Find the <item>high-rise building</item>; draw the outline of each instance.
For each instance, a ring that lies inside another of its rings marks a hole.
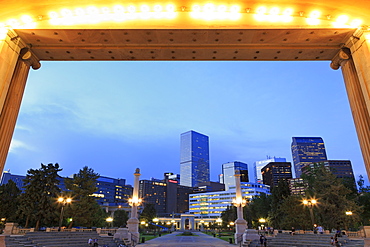
[[[272,188],[277,186],[280,179],[287,179],[287,180],[292,178],[291,163],[289,162],[271,162],[265,166],[262,170],[263,184],[267,184],[268,185]]]
[[[248,171],[248,165],[245,163],[244,163],[236,161],[232,162],[229,162],[222,165],[223,182],[225,185],[225,190],[229,190],[230,185],[231,186],[235,186],[235,174],[237,171],[240,175],[241,173],[240,180],[242,182],[249,182]]]
[[[158,216],[168,216],[174,213],[184,213],[188,211],[189,207],[189,194],[194,192],[192,187],[183,186],[178,184],[177,181],[168,178],[168,174],[165,174],[164,180],[156,179],[152,178],[151,180],[140,180],[139,185],[139,197],[143,199],[143,205],[145,208],[146,204],[153,204],[155,209]]]
[[[206,182],[210,181],[209,158],[209,140],[208,136],[198,133],[194,131],[189,131],[181,134],[180,153],[180,184],[184,186],[193,187],[197,187],[199,183]]]
[[[254,172],[255,182],[258,183],[262,183],[263,180],[261,171],[263,167],[265,167],[268,163],[273,162],[286,162],[286,158],[281,158],[273,157],[273,158],[268,156],[267,159],[254,162]]]
[[[126,179],[119,179],[101,176],[96,180],[97,191],[92,194],[92,195],[100,205],[110,205],[114,207],[114,204],[118,208],[123,206],[128,203],[128,199],[132,196],[133,190],[132,185],[126,185]],[[8,172],[4,172],[1,180],[0,185],[6,184],[9,180],[13,180],[16,184],[18,188],[24,191],[24,184],[23,180],[27,176],[18,175],[14,175]],[[65,177],[57,177],[59,182],[58,186],[61,191],[67,191],[64,181],[71,178]]]
[[[346,185],[351,187],[356,188],[356,183],[352,167],[351,161],[349,160],[327,160],[319,163],[325,166],[324,167],[338,178],[342,179],[345,181]],[[306,173],[309,171],[307,170],[310,166],[311,168],[315,165],[312,163],[313,164],[309,164],[302,168],[302,173]]]
[[[206,217],[215,218],[220,217],[222,212],[226,210],[228,206],[233,206],[232,202],[236,195],[235,186],[229,189],[231,190],[224,191],[212,192],[192,194],[189,195],[189,212],[197,217]],[[261,195],[263,193],[270,194],[270,188],[268,185],[252,183],[241,183],[242,197],[247,200],[251,200],[255,196]]]
[[[327,157],[323,139],[320,137],[292,137],[292,142],[291,147],[295,173],[296,178],[300,177],[302,173],[302,167],[308,164],[317,163],[322,162],[327,160]]]

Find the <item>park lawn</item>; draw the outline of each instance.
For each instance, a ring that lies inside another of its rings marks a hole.
[[[141,243],[142,237],[145,237],[145,241],[146,241],[159,237],[159,236],[157,233],[156,235],[150,234],[140,234],[140,241]],[[167,235],[169,233],[161,233],[161,236]]]

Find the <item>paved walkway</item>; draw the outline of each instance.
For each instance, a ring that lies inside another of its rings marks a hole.
[[[192,232],[198,236],[178,236],[182,232],[173,232],[173,233],[147,241],[146,243],[140,244],[136,247],[142,247],[146,246],[151,247],[183,247],[194,246],[199,247],[203,246],[212,247],[228,247],[232,246],[235,247],[235,245],[219,239],[200,232]]]

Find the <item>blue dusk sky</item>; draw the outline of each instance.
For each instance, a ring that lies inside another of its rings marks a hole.
[[[164,172],[180,173],[180,133],[193,130],[209,136],[211,181],[217,181],[223,163],[237,161],[246,162],[251,170],[255,161],[264,159],[268,156],[283,157],[292,162],[291,143],[293,136],[323,137],[329,159],[340,159],[351,160],[357,181],[359,174],[367,178],[341,71],[333,71],[329,66],[330,61],[320,62],[43,62],[39,70],[30,72],[21,108],[5,168],[13,174],[25,175],[30,168],[39,168],[41,163],[59,163],[62,169],[60,176],[69,176],[85,166],[91,167],[102,176],[127,179],[127,183],[132,184],[135,168],[141,168],[141,179],[162,178]]]

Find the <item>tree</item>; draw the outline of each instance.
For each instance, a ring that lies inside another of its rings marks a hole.
[[[97,226],[93,224],[106,221],[104,217],[101,213],[101,209],[92,194],[97,191],[96,182],[100,175],[94,172],[94,170],[86,166],[79,170],[79,174],[74,174],[72,179],[66,179],[65,182],[66,188],[70,191],[72,195],[73,201],[70,206],[66,211],[66,215],[69,215],[73,219],[70,223],[69,228],[71,228],[73,224],[88,227]],[[98,217],[99,219],[95,218]]]
[[[126,226],[128,218],[128,213],[124,210],[118,210],[114,212],[113,222],[113,226],[116,227],[122,227]]]
[[[18,211],[18,215],[22,217],[26,217],[26,227],[27,227],[30,219],[33,219],[35,224],[35,228],[39,229],[40,225],[51,225],[57,222],[56,198],[60,191],[58,186],[59,182],[57,178],[58,176],[58,172],[62,170],[57,163],[55,165],[50,163],[51,164],[45,165],[41,164],[41,168],[37,170],[30,169],[24,180],[24,184],[25,192],[21,195],[20,200],[21,204]]]
[[[301,196],[291,195],[284,199],[284,200],[279,206],[277,210],[277,215],[280,215],[279,224],[281,229],[289,229],[293,227],[297,229],[312,229],[311,224],[310,215],[308,211],[304,207]]]
[[[360,175],[358,180],[357,183],[359,187],[358,204],[362,207],[363,211],[361,215],[362,221],[364,225],[370,225],[370,186],[366,186],[364,185],[365,183],[362,175]]]
[[[21,192],[21,191],[17,186],[14,181],[10,180],[9,179],[8,183],[0,186],[0,218],[4,218],[8,221],[15,221],[16,217],[16,214],[19,203],[19,196]]]
[[[272,196],[268,195],[262,192],[259,196],[255,196],[250,202],[247,206],[248,208],[249,206],[249,211],[250,215],[251,223],[253,227],[257,227],[259,222],[259,219],[263,218],[266,219],[268,218],[268,215],[271,209],[271,206]]]
[[[226,210],[225,210],[221,213],[221,217],[223,224],[229,224],[231,222],[235,222],[235,221],[237,217],[237,211],[235,206],[227,206]]]
[[[352,191],[344,186],[341,180],[336,178],[323,164],[314,164],[312,167],[308,168],[307,173],[301,175],[306,184],[306,196],[314,197],[318,200],[318,204],[315,208],[317,223],[324,226],[327,229],[342,228],[348,226],[349,220],[354,223],[360,220],[359,216],[362,212],[362,209],[352,200],[347,198],[351,198]],[[352,211],[353,214],[350,219],[345,213],[347,211]]]
[[[282,219],[285,217],[286,211],[282,210],[281,207],[286,199],[290,196],[290,192],[289,185],[288,181],[285,179],[280,179],[277,186],[272,189],[271,204],[271,210],[269,215],[270,221],[273,227],[276,228],[281,229],[283,228]]]
[[[157,215],[156,210],[154,204],[147,203],[144,208],[141,214],[140,215],[140,220],[142,221],[151,222]]]

